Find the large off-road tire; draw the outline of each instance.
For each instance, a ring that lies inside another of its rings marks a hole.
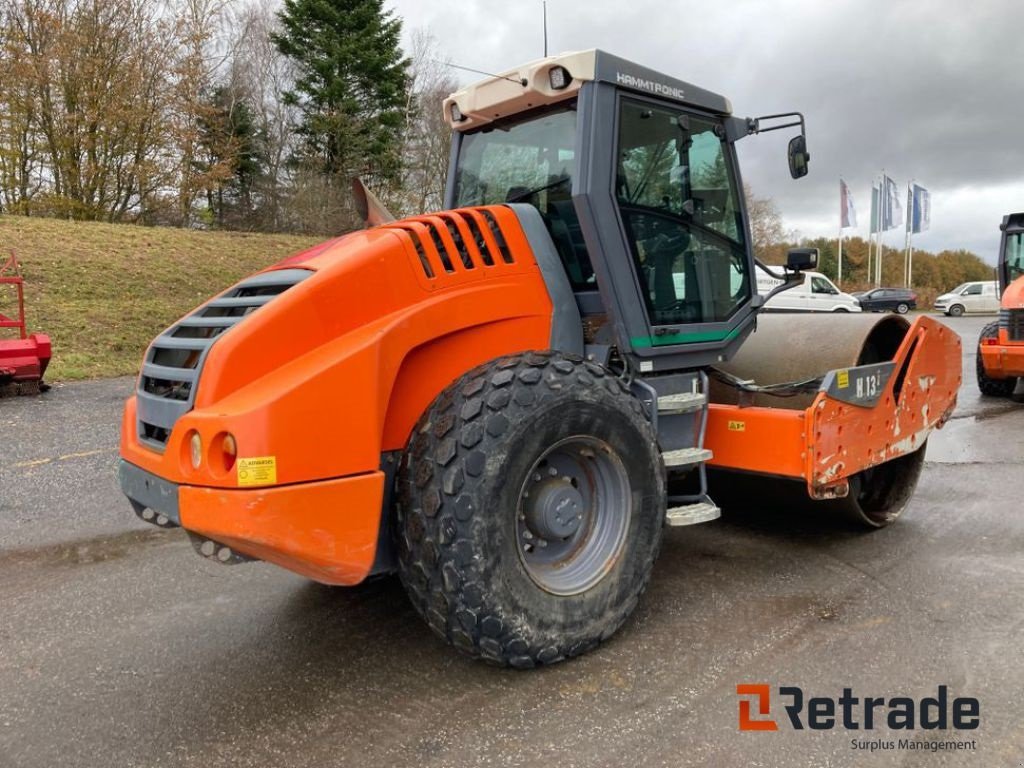
[[[613,634],[634,609],[647,584],[660,545],[665,511],[665,471],[654,432],[639,402],[619,379],[597,364],[556,353],[527,353],[502,358],[473,370],[443,391],[417,424],[398,470],[397,536],[400,575],[413,604],[435,633],[467,654],[501,665],[524,667],[553,663],[589,650]]]
[[[990,378],[985,371],[981,351],[982,341],[987,338],[994,338],[998,336],[999,322],[988,323],[980,332],[976,360],[976,370],[979,389],[983,395],[993,397],[1011,397],[1016,389],[1017,377],[1010,377],[1002,379]]]

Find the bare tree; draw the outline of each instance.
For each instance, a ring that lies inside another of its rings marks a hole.
[[[37,173],[39,189],[33,193],[33,209],[73,218],[120,220],[140,212],[147,198],[163,185],[161,119],[165,113],[169,35],[152,2],[144,0],[6,0],[4,18],[5,49],[17,64],[4,72],[6,108],[12,97],[20,123],[11,123],[21,155],[10,160],[23,186],[18,195],[27,200],[26,171]]]
[[[195,220],[195,202],[199,196],[231,175],[231,148],[227,145],[217,149],[216,155],[224,161],[214,163],[200,162],[198,145],[203,134],[203,126],[216,118],[214,96],[218,80],[228,64],[232,54],[222,46],[224,25],[229,16],[231,0],[175,0],[171,7],[175,20],[174,36],[177,44],[174,72],[173,100],[170,121],[177,153],[177,181],[178,215],[182,226],[192,226]]]
[[[294,81],[294,70],[289,60],[281,55],[271,40],[271,33],[278,29],[275,0],[255,0],[236,15],[233,26],[237,33],[231,45],[233,54],[228,79],[229,86],[237,98],[246,100],[252,113],[262,145],[264,171],[257,185],[259,214],[256,228],[277,231],[289,228],[287,204],[290,175],[289,160],[295,149],[293,126],[298,118],[295,107],[286,103],[281,95],[290,89]]]
[[[763,260],[769,259],[770,248],[784,241],[785,237],[781,214],[776,204],[771,198],[755,196],[750,186],[744,183],[744,189],[754,251],[757,256]]]
[[[31,80],[31,65],[25,45],[16,32],[15,19],[18,9],[6,1],[0,8],[0,61],[4,61],[4,76],[0,78],[0,179],[0,209],[8,213],[28,213],[33,195],[40,189],[39,168],[40,147],[34,130],[35,120],[35,100]]]
[[[428,31],[420,29],[413,32],[409,54],[411,62],[409,72],[411,83],[406,110],[406,141],[403,153],[403,171],[401,187],[396,193],[385,197],[403,216],[442,209],[447,174],[452,132],[442,114],[442,100],[457,88],[457,82],[451,73],[449,60],[440,53],[436,40]]]

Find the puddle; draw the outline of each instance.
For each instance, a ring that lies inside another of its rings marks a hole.
[[[1014,408],[991,410],[971,416],[951,419],[944,428],[933,433],[929,439],[926,461],[930,463],[965,464],[979,463],[1024,464],[1024,440],[1020,439],[1024,431],[1024,405],[1018,405]]]

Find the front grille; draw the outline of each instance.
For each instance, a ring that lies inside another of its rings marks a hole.
[[[158,450],[163,450],[176,420],[193,408],[196,389],[205,359],[210,349],[220,335],[291,287],[312,275],[312,271],[304,269],[282,269],[259,274],[245,280],[206,304],[159,335],[147,350],[137,390],[138,437],[140,441]]]
[[[1000,310],[1000,327],[1006,329],[1009,341],[1016,342],[1024,342],[1024,309]]]

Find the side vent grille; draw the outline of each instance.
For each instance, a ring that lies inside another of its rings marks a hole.
[[[209,302],[165,331],[153,341],[146,355],[137,390],[138,432],[140,440],[152,447],[162,450],[176,421],[193,407],[196,388],[204,361],[211,347],[220,335],[291,287],[312,275],[312,271],[304,269],[284,269],[259,274],[247,279],[227,292]]]
[[[409,235],[425,276],[430,279],[443,275],[475,270],[482,267],[494,267],[500,259],[505,264],[515,264],[514,259],[498,222],[493,213],[484,209],[461,209],[457,210],[403,220],[385,226],[403,231]]]

